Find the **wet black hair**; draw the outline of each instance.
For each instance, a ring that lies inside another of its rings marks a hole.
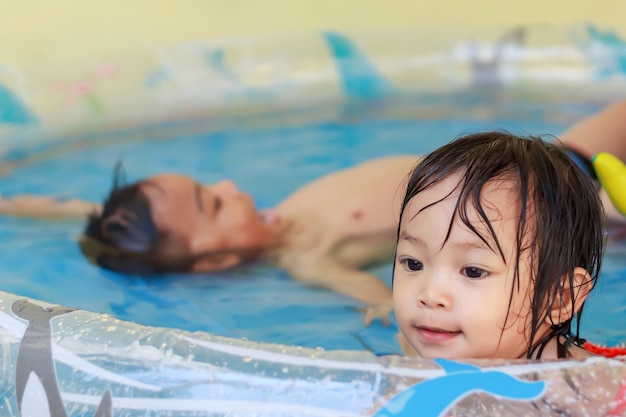
[[[104,202],[101,213],[94,212],[88,216],[87,223],[79,242],[82,253],[94,263],[106,269],[145,276],[167,272],[189,271],[196,260],[190,257],[168,256],[163,249],[171,243],[173,237],[158,229],[154,221],[149,200],[142,190],[142,182],[126,185],[122,166],[119,162],[115,168],[112,189]]]
[[[521,255],[527,251],[534,287],[530,316],[530,341],[534,341],[541,324],[549,315],[553,306],[565,301],[574,306],[576,291],[572,290],[570,299],[563,300],[564,285],[575,288],[574,269],[579,266],[589,272],[590,282],[578,284],[591,291],[597,282],[605,245],[605,223],[603,209],[593,182],[566,154],[561,148],[538,137],[521,137],[506,132],[492,131],[462,136],[432,152],[416,165],[410,176],[401,209],[400,220],[408,203],[413,197],[451,175],[460,174],[461,178],[456,188],[460,193],[456,203],[456,210],[449,224],[445,241],[449,238],[456,217],[505,260],[504,254],[481,200],[481,192],[488,182],[495,179],[512,180],[515,185],[519,200],[519,217],[516,233],[514,268],[514,277],[509,300],[513,297],[515,287],[519,285],[519,270]],[[544,348],[553,337],[565,336],[567,343],[582,344],[579,334],[582,307],[576,314],[560,323],[552,323],[552,332],[536,343],[529,342],[526,358],[540,357]],[[488,236],[481,234],[469,220],[468,208],[475,210],[488,229]],[[560,358],[566,354],[564,346],[558,343]],[[572,331],[572,322],[576,318],[576,328]],[[401,233],[398,225],[398,239]]]

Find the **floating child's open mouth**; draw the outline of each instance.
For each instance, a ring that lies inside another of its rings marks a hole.
[[[275,209],[263,209],[259,211],[259,215],[265,224],[274,224],[278,222],[279,220],[279,216]]]

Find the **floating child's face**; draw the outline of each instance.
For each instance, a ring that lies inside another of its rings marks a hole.
[[[481,202],[502,250],[503,258],[485,223],[470,202],[467,207],[468,220],[479,233],[487,238],[488,246],[456,216],[446,241],[447,234],[460,192],[457,185],[461,177],[459,174],[450,176],[418,194],[409,201],[401,219],[393,286],[394,309],[399,327],[406,338],[422,357],[469,358],[519,358],[525,356],[530,342],[530,316],[533,285],[530,278],[529,255],[527,251],[520,254],[519,285],[514,285],[516,250],[516,234],[519,218],[518,196],[514,181],[492,180],[486,184],[481,195]],[[535,340],[549,333],[550,325],[547,321],[541,325]]]
[[[180,255],[196,255],[220,251],[264,248],[271,244],[272,235],[269,223],[256,208],[252,197],[247,193],[240,191],[232,181],[225,180],[211,185],[202,185],[188,177],[177,174],[161,174],[144,181],[142,186],[151,204],[152,215],[160,230],[175,236],[184,243],[184,248],[177,248]],[[198,262],[192,268],[197,271],[212,271],[231,267],[240,262],[238,255],[234,254],[217,262]]]

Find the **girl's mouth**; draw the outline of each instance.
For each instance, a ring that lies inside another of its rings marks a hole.
[[[441,343],[450,340],[454,338],[462,333],[461,331],[451,331],[443,329],[431,327],[423,326],[419,326],[415,328],[420,339],[427,343]]]

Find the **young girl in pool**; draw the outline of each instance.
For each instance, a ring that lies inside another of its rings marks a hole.
[[[401,342],[407,353],[430,358],[581,358],[590,354],[579,346],[578,325],[585,300],[595,286],[603,254],[605,234],[603,209],[592,180],[559,148],[536,138],[522,138],[505,133],[487,132],[460,138],[426,156],[411,174],[401,208],[393,281],[393,297],[396,319],[402,335]]]

